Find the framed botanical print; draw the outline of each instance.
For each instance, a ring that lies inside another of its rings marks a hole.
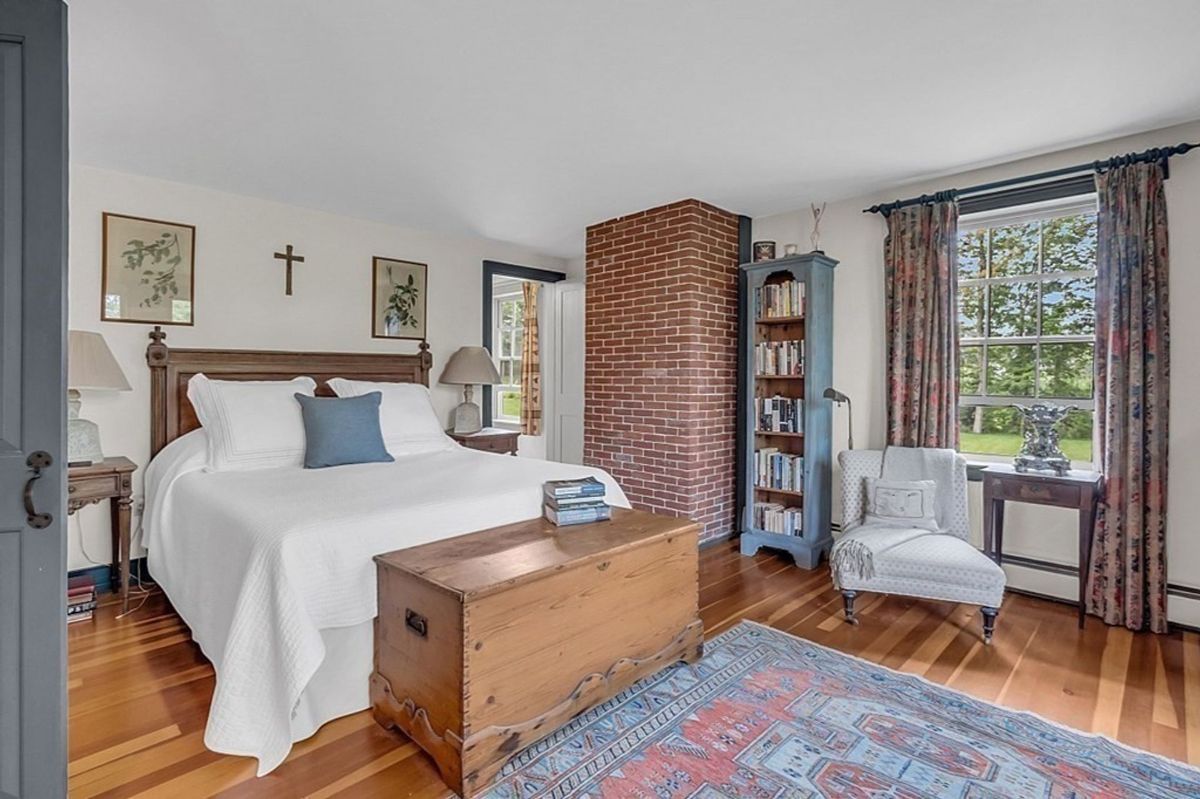
[[[195,276],[195,227],[191,225],[104,212],[103,217],[102,272],[102,320],[170,325],[192,325]]]
[[[427,264],[375,256],[373,261],[372,324],[372,337],[378,338],[425,340],[426,336],[427,282]]]

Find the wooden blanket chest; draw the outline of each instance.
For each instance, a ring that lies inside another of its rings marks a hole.
[[[691,521],[614,508],[612,521],[560,528],[540,518],[377,556],[378,614],[375,624],[375,663],[370,685],[374,716],[382,726],[399,728],[434,758],[446,783],[466,798],[483,790],[507,759],[578,714],[674,661],[694,661],[701,656],[703,628],[698,616],[698,526]]]

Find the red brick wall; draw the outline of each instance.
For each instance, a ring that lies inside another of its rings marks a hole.
[[[734,481],[738,216],[699,201],[690,199],[590,226],[586,235],[586,339],[584,463],[608,470],[624,489],[635,507],[694,519],[704,524],[703,539],[727,534],[733,529],[735,510]]]

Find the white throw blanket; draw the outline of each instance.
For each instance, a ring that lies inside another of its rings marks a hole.
[[[918,528],[863,525],[856,519],[834,545],[829,556],[835,586],[841,588],[843,576],[853,576],[867,581],[875,576],[875,558],[885,552],[922,536],[944,534],[949,528],[953,512],[955,475],[957,467],[957,452],[948,449],[888,447],[884,453],[881,477],[886,480],[907,481],[932,480],[937,487],[935,494],[935,516],[939,530],[935,531]]]

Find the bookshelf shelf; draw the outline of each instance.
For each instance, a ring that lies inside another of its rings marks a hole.
[[[831,480],[830,403],[821,396],[831,384],[833,271],[838,262],[819,252],[740,266],[739,342],[742,359],[738,406],[739,520],[742,554],[754,555],[761,546],[788,551],[800,567],[815,568],[832,545],[830,526]],[[794,484],[798,491],[758,486],[758,471],[769,470],[775,477],[765,482]],[[770,427],[787,427],[797,432],[775,432]]]

